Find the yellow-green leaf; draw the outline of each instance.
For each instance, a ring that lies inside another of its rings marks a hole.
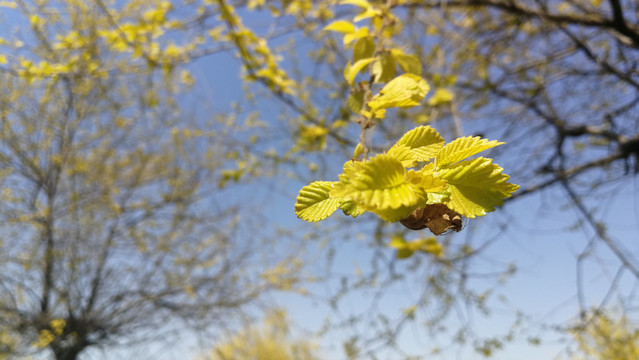
[[[409,245],[412,249],[421,251],[432,254],[440,258],[443,254],[443,246],[439,243],[435,237],[430,237],[428,238],[412,241]]]
[[[397,49],[393,49],[391,52],[396,61],[404,72],[418,75],[422,75],[422,68],[420,60],[416,56],[412,55],[404,54],[401,50]]]
[[[365,91],[361,89],[352,89],[347,100],[347,104],[350,110],[358,115],[363,108],[364,102]]]
[[[436,163],[438,167],[444,167],[455,163],[485,150],[495,147],[505,143],[496,141],[491,141],[477,137],[461,137],[463,138],[458,138],[451,142],[445,145],[437,155],[436,158]]]
[[[363,59],[356,61],[353,65],[347,64],[344,73],[345,78],[348,82],[348,83],[352,85],[357,74],[365,67],[375,60],[375,58],[366,58],[368,59]]]
[[[371,7],[363,11],[353,18],[353,22],[358,22],[365,19],[380,15],[383,13],[378,9],[376,9]]]
[[[389,245],[389,247],[396,249],[402,249],[407,247],[408,246],[406,241],[405,240],[402,235],[394,235],[393,237],[392,235]]]
[[[369,211],[376,213],[374,214],[378,215],[382,219],[389,222],[396,222],[406,218],[419,206],[412,205],[410,206],[402,206],[398,208],[394,209],[390,208],[386,209],[374,209]],[[427,201],[419,202],[425,205]]]
[[[371,68],[371,74],[373,77],[375,83],[383,83],[391,81],[395,77],[396,69],[396,65],[395,60],[389,52],[386,52],[381,54],[373,64]]]
[[[355,203],[352,199],[348,198],[344,199],[343,199],[340,205],[340,209],[342,209],[343,213],[346,215],[352,216],[354,218],[364,213],[365,211],[364,209],[358,206]]]
[[[404,134],[393,147],[402,145],[410,148],[416,161],[426,161],[434,158],[444,147],[445,140],[438,134],[436,130],[429,126],[420,126]]]
[[[444,88],[440,88],[435,91],[435,92],[432,97],[428,100],[427,104],[430,106],[437,106],[449,103],[454,99],[454,94],[449,90]]]
[[[421,188],[426,192],[431,193],[439,193],[445,191],[448,183],[439,176],[435,174],[432,162],[418,171],[413,174],[413,170],[409,171],[408,177],[411,178],[411,182]]]
[[[386,154],[381,154],[365,162],[356,162],[340,176],[340,181],[334,185],[334,189],[331,193],[331,197],[350,197],[360,206],[366,210],[378,213],[378,210],[394,210],[402,208],[398,215],[405,213],[407,209],[402,207],[413,207],[426,201],[426,195],[407,181],[405,169],[400,161]],[[384,212],[384,218],[395,218],[394,211]]]
[[[363,27],[353,33],[345,34],[343,39],[343,43],[345,46],[349,44],[353,41],[370,35],[368,27]]]
[[[417,165],[417,160],[414,155],[410,147],[403,145],[395,145],[389,150],[387,154],[391,156],[401,162],[404,167],[407,168],[413,167]]]
[[[357,159],[358,158],[363,154],[364,150],[364,146],[360,143],[358,143],[354,151],[353,155],[353,159]]]
[[[357,6],[363,9],[367,9],[371,7],[370,3],[368,1],[364,0],[344,0],[340,1],[341,6],[342,5],[352,5]]]
[[[306,221],[312,222],[316,222],[324,219],[331,215],[340,205],[341,198],[332,198],[329,194],[333,187],[334,182],[322,181],[316,181],[307,186],[303,187],[300,191],[295,206],[295,214],[300,218]]]
[[[323,31],[333,31],[342,33],[347,34],[355,33],[357,29],[356,28],[353,24],[347,21],[341,20],[337,20],[339,21],[335,21],[324,27]]]
[[[410,170],[408,171],[407,176],[408,181],[415,185],[417,188],[426,193],[427,197],[427,204],[443,203],[448,201],[450,193],[446,191],[447,187],[447,182],[434,173],[435,168],[433,163],[429,163],[418,171]]]
[[[372,109],[380,109],[394,107],[400,107],[404,108],[411,107],[418,105],[428,92],[429,86],[425,80],[418,76],[413,74],[404,74],[393,79],[383,87],[379,94],[374,97],[368,104]]]
[[[389,247],[397,249],[397,257],[401,259],[407,258],[413,255],[414,250],[409,247],[409,245],[401,235],[394,235],[391,239],[390,244],[389,242]]]
[[[451,209],[467,217],[472,218],[476,216],[482,216],[489,212],[494,211],[495,207],[503,204],[503,199],[509,196],[520,187],[514,184],[508,183],[509,176],[502,173],[503,169],[497,165],[492,163],[492,159],[480,157],[479,158],[458,163],[453,165],[449,168],[440,171],[440,176],[448,182],[448,187],[447,189],[450,193],[450,198],[447,206]]]
[[[353,61],[356,62],[359,60],[373,57],[375,49],[375,44],[372,36],[364,36],[356,41],[353,48]]]

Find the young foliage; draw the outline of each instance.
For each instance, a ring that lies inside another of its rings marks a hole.
[[[401,259],[410,257],[417,251],[419,251],[432,254],[440,258],[443,254],[443,247],[437,240],[435,237],[424,238],[412,241],[406,241],[400,234],[392,237],[388,246],[397,250],[397,257]]]
[[[336,198],[331,198],[329,194],[333,187],[333,182],[323,181],[316,181],[305,187],[301,190],[295,207],[295,211],[298,216],[304,220],[314,222],[322,220],[331,215],[340,205],[340,200]]]
[[[578,353],[573,355],[570,360],[616,360],[635,359],[639,358],[639,331],[626,316],[616,316],[595,311],[584,325],[576,326],[569,330],[575,341],[578,348]]]
[[[220,343],[211,351],[198,359],[205,360],[244,360],[248,359],[259,360],[319,360],[317,345],[311,339],[297,339],[291,335],[290,322],[285,311],[281,310],[273,310],[264,318],[262,326],[248,326],[243,330],[238,332],[225,341]]]
[[[317,181],[301,189],[295,207],[296,215],[301,219],[312,222],[323,220],[340,207],[345,214],[355,217],[366,211],[374,212],[383,220],[391,222],[399,221],[406,227],[416,230],[427,228],[437,236],[450,229],[460,232],[462,225],[461,215],[472,218],[491,212],[519,187],[506,181],[510,178],[490,159],[481,157],[473,160],[462,160],[504,143],[473,137],[459,138],[446,145],[442,136],[430,126],[420,126],[406,133],[385,153],[368,158],[368,149],[364,141],[366,131],[385,118],[387,109],[396,108],[404,109],[419,106],[431,88],[421,76],[422,70],[419,58],[400,49],[388,47],[389,39],[402,28],[391,11],[392,6],[360,0],[355,1],[345,0],[339,4],[360,7],[360,12],[352,21],[336,20],[323,29],[342,34],[345,47],[354,41],[351,59],[342,72],[352,91],[346,102],[349,108],[360,117],[356,120],[363,128],[353,159],[345,164],[337,182]],[[397,248],[399,257],[408,257],[422,245],[395,242],[390,245]],[[451,102],[454,97],[452,92],[440,88],[432,102],[437,104]],[[368,68],[370,80],[357,82],[357,75]],[[370,26],[356,27],[354,23],[370,18]],[[378,84],[384,84],[378,92],[373,93]],[[398,65],[404,73],[396,76]]]
[[[410,228],[429,228],[432,232],[438,234],[453,226],[436,225],[430,226],[425,225],[445,216],[447,221],[452,221],[455,213],[471,218],[491,212],[516,190],[519,186],[507,182],[509,176],[502,173],[503,169],[487,158],[481,157],[471,160],[459,161],[502,143],[471,137],[460,138],[444,146],[444,139],[430,126],[421,126],[407,133],[385,154],[381,154],[365,160],[356,159],[346,163],[338,182],[317,181],[303,188],[297,199],[295,210],[298,217],[311,222],[322,220],[330,215],[342,204],[348,203],[348,209],[353,205],[366,211],[374,212],[384,220],[392,222],[405,219],[415,211],[434,204],[443,204],[448,211],[425,218],[417,217],[417,222],[422,221],[423,225],[406,226]],[[418,166],[418,170],[410,169]]]
[[[395,78],[386,84],[382,89],[379,94],[374,97],[367,105],[374,110],[384,109],[393,107],[408,108],[419,105],[428,92],[430,87],[427,82],[417,75],[411,74],[404,74]]]

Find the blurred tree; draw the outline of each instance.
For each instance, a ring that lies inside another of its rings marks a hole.
[[[166,19],[172,4],[158,1],[105,3],[69,0],[56,2],[38,1],[2,2],[5,26],[16,30],[0,41],[0,187],[0,351],[18,357],[47,348],[56,359],[75,359],[88,348],[134,343],[148,339],[162,339],[163,334],[182,326],[203,330],[230,322],[241,309],[269,288],[278,288],[294,262],[279,254],[257,257],[253,249],[261,241],[258,235],[246,236],[251,219],[240,221],[238,205],[217,195],[227,182],[239,179],[241,170],[260,171],[247,156],[251,151],[238,140],[243,131],[224,116],[205,119],[188,118],[180,111],[179,96],[194,82],[188,72],[180,72],[178,66],[194,56],[199,39],[186,38],[180,47],[173,42],[190,29],[188,23]],[[288,279],[285,286],[289,289],[294,280]]]
[[[578,360],[616,360],[633,359],[639,357],[639,330],[631,324],[629,320],[624,316],[615,319],[606,314],[595,311],[588,318],[584,319],[583,324],[572,328],[571,332],[577,344],[577,350],[571,359]]]
[[[316,347],[310,340],[290,340],[290,331],[286,312],[282,310],[271,310],[265,318],[261,327],[250,326],[244,330],[232,336],[229,340],[218,345],[212,350],[211,354],[202,358],[208,360],[318,360]]]

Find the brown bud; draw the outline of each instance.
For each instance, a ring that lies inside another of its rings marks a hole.
[[[400,221],[401,224],[412,230],[419,230],[427,228],[435,235],[439,235],[450,229],[452,229],[458,232],[462,229],[462,222],[461,215],[454,211],[449,209],[445,204],[432,204],[425,207],[417,209],[411,213],[408,217]]]

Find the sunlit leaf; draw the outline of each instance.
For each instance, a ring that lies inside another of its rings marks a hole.
[[[375,60],[375,58],[368,58],[359,60],[352,65],[348,64],[345,69],[344,74],[345,78],[349,84],[353,84],[355,78],[360,71],[365,67]]]
[[[427,104],[430,106],[436,106],[446,104],[451,102],[454,98],[454,92],[453,94],[450,90],[443,88],[438,88],[433,95],[428,101]]]
[[[390,239],[389,247],[393,248],[397,250],[397,257],[401,259],[407,258],[413,255],[414,250],[410,248],[408,243],[405,240],[402,235],[395,235]]]
[[[443,179],[447,180],[449,185],[447,190],[450,192],[450,198],[447,204],[449,208],[467,217],[472,218],[476,216],[482,216],[489,212],[494,211],[496,206],[503,205],[503,199],[509,196],[520,187],[514,184],[508,183],[509,176],[502,173],[503,169],[497,165],[492,163],[492,159],[480,157],[479,158],[458,163],[439,172]]]
[[[410,147],[403,145],[395,145],[389,150],[387,154],[400,161],[405,168],[413,167],[417,165],[417,160]]]
[[[409,147],[414,155],[415,160],[420,161],[426,161],[433,158],[441,151],[444,146],[444,140],[431,126],[420,126],[404,134],[393,147],[398,146],[404,146]]]
[[[356,41],[353,47],[353,61],[356,62],[359,60],[373,57],[375,50],[375,44],[372,36],[366,36],[361,38]]]
[[[362,20],[381,15],[381,10],[377,9],[371,7],[360,13],[356,16],[353,19],[354,22],[358,22]]]
[[[375,83],[383,83],[391,81],[395,77],[396,69],[396,65],[395,60],[391,54],[387,52],[381,54],[373,64],[371,68],[371,74],[373,77]]]
[[[360,143],[358,143],[355,149],[353,154],[353,158],[356,159],[360,157],[363,154],[364,150],[364,146]]]
[[[392,235],[389,245],[389,247],[396,249],[402,249],[408,247],[407,243],[402,235],[394,235],[393,237]]]
[[[405,218],[411,214],[411,212],[417,207],[414,205],[406,206],[401,206],[395,209],[391,208],[385,209],[371,209],[370,211],[375,213],[377,215],[382,219],[389,222],[396,222],[401,220]]]
[[[364,213],[365,211],[364,209],[358,206],[355,203],[352,199],[348,198],[347,198],[341,202],[339,207],[340,207],[345,215],[351,216],[354,218]]]
[[[333,22],[323,28],[324,31],[333,31],[342,33],[346,34],[355,33],[357,29],[356,28],[353,24],[347,21],[342,20],[338,20],[338,21]]]
[[[347,104],[350,110],[355,113],[359,114],[363,108],[364,102],[365,91],[358,89],[356,89],[351,91],[347,100]]]
[[[295,206],[295,214],[302,219],[311,222],[316,222],[324,219],[331,215],[340,205],[340,198],[331,198],[329,193],[333,188],[333,182],[323,181],[316,181],[307,186],[303,187],[300,191]]]
[[[387,221],[396,221],[407,215],[418,205],[426,202],[426,194],[407,181],[406,172],[400,161],[388,155],[384,154],[377,156],[366,162],[355,162],[340,175],[340,181],[334,185],[334,189],[330,195],[334,197],[351,197],[357,205],[368,211],[374,212]]]
[[[424,252],[429,253],[437,257],[442,257],[443,253],[443,246],[438,242],[436,237],[427,237],[429,238],[419,239],[410,243],[411,247],[417,250]]]
[[[477,137],[461,137],[445,145],[437,155],[436,158],[436,163],[438,167],[444,167],[462,160],[485,150],[495,147],[505,143],[496,141],[491,141]]]
[[[432,192],[437,193],[445,191],[447,186],[447,182],[433,172],[434,167],[432,163],[417,171],[409,171],[408,176],[412,183],[421,188],[426,192],[430,193]]]
[[[417,75],[422,75],[422,68],[420,60],[414,55],[404,54],[401,50],[397,49],[393,49],[391,52],[394,58],[399,65],[405,73],[411,73]]]
[[[368,1],[364,0],[343,0],[339,2],[342,5],[353,5],[359,7],[363,9],[367,9],[371,7],[370,3]]]
[[[368,104],[371,108],[376,109],[395,107],[400,107],[404,108],[416,106],[421,102],[429,90],[429,86],[425,80],[418,76],[413,74],[404,74],[393,79],[383,87],[379,94],[374,97]]]
[[[363,27],[359,29],[356,32],[352,33],[345,34],[343,40],[343,44],[346,45],[350,44],[352,41],[365,37],[369,36],[369,31],[368,27]]]

